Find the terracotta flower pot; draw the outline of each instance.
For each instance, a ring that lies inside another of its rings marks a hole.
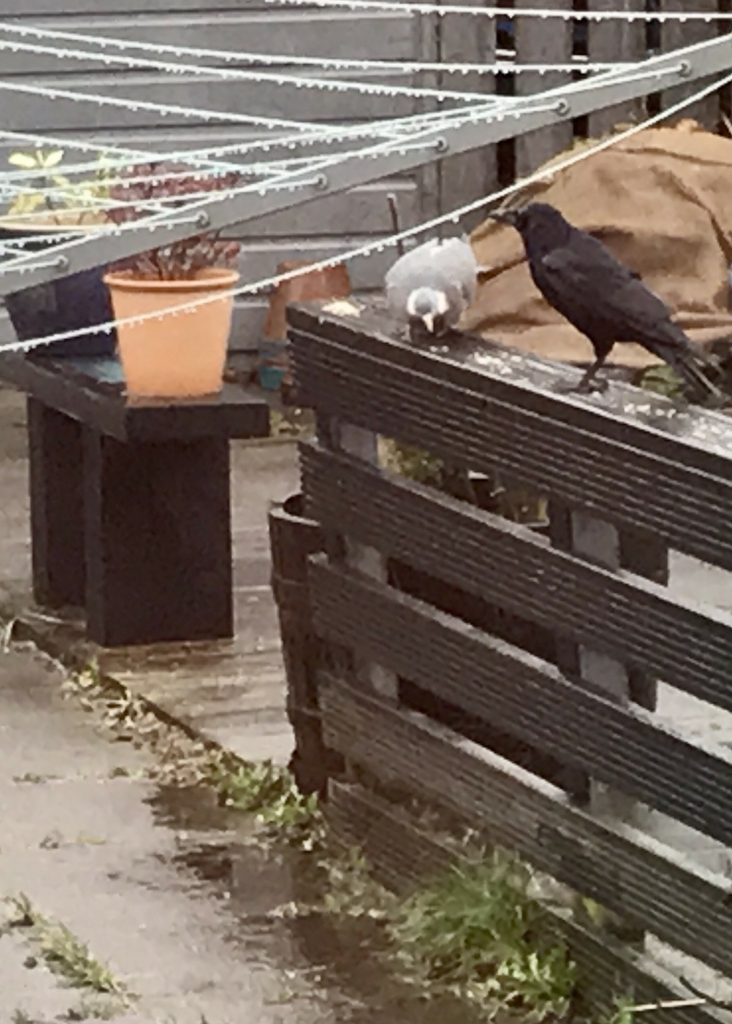
[[[190,311],[160,319],[154,318],[135,324],[122,324],[117,328],[119,352],[129,396],[144,397],[185,398],[217,393],[221,389],[232,319],[233,296],[224,294],[219,299],[207,302]],[[121,273],[108,273],[104,280],[110,291],[115,318],[120,320],[148,313],[159,313],[176,306],[232,289],[239,279],[238,271],[209,267],[192,280],[136,279]]]
[[[260,351],[259,380],[264,388],[275,390],[283,384],[289,384],[289,363],[286,351],[286,308],[289,303],[346,298],[351,295],[351,283],[347,268],[343,263],[330,267],[311,271],[280,283],[271,298],[263,330]],[[277,274],[283,274],[308,266],[307,261],[283,261],[278,265]]]

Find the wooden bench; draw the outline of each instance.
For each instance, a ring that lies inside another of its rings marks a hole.
[[[124,393],[121,369],[116,359],[53,358],[15,355],[0,358],[0,378],[27,393],[32,549],[33,593],[38,604],[49,607],[84,606],[88,638],[106,647],[173,641],[214,640],[233,636],[232,555],[230,500],[230,439],[263,437],[269,435],[269,406],[257,391],[227,382],[218,397],[173,404],[162,401],[129,402]]]

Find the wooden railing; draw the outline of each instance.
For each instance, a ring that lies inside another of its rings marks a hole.
[[[321,553],[310,556],[307,603],[314,627],[326,647],[309,713],[320,715],[323,746],[343,758],[346,774],[330,780],[328,811],[340,830],[363,843],[388,877],[440,858],[440,847],[383,794],[393,792],[442,809],[578,893],[605,906],[614,924],[610,931],[590,932],[569,913],[556,916],[595,999],[602,1003],[630,986],[640,998],[660,999],[690,993],[651,955],[660,942],[691,958],[682,974],[707,993],[719,992],[719,974],[732,979],[732,598],[725,609],[711,604],[706,590],[684,588],[683,559],[697,574],[732,571],[732,419],[620,384],[589,398],[557,393],[554,384],[578,371],[465,337],[453,347],[429,351],[398,342],[384,314],[368,308],[352,319],[304,306],[289,310],[291,351],[301,400],[317,411],[318,439],[300,445],[305,516],[318,525]],[[509,521],[486,503],[417,482],[380,466],[378,437],[424,449],[468,480],[472,471],[531,489],[549,502],[547,524]],[[669,1022],[710,1020],[718,1011],[699,1000],[695,1006],[656,1011]]]

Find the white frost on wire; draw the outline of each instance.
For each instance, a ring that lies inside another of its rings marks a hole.
[[[322,175],[307,178],[295,177],[305,171],[319,170],[354,156],[376,155],[394,148],[401,154],[415,148],[425,148],[425,142],[400,141],[377,146],[375,154],[363,149],[343,151],[334,155],[330,154],[316,165],[313,158],[290,162],[284,161],[279,165],[263,165],[264,180],[221,191],[216,198],[229,199],[241,194],[255,191],[262,195],[271,190],[291,190],[307,187],[318,187],[322,181]],[[159,224],[166,227],[182,222],[178,220],[171,221],[166,218],[166,202],[178,204],[174,207],[176,214],[195,211],[198,199],[211,200],[211,192],[188,193],[182,205],[180,196],[164,197],[153,203],[134,201],[125,202],[101,199],[95,209],[101,210],[129,206],[152,207],[154,216],[113,226],[100,225],[93,234],[105,233],[118,235],[122,232],[151,230]],[[474,107],[468,112],[451,112],[447,115],[437,114],[429,115],[421,127],[422,133],[473,118]],[[37,268],[39,264],[33,262],[33,256],[20,256],[13,260],[4,260],[0,267],[0,275],[17,269],[20,273]],[[36,220],[37,212],[13,215],[13,223]],[[41,194],[56,195],[69,193],[59,187],[40,190]],[[89,212],[89,207],[64,208],[64,213]],[[161,173],[141,176],[139,180],[160,180]],[[80,245],[91,240],[92,232],[85,232]],[[196,176],[182,170],[180,176]],[[0,194],[5,189],[0,177]],[[51,248],[44,250],[47,256]],[[169,175],[163,173],[165,180]],[[118,179],[131,181],[136,179]]]
[[[273,172],[265,179],[234,189],[228,189],[217,194],[216,199],[228,199],[240,194],[255,192],[262,195],[271,190],[293,190],[309,186],[318,187],[323,171],[353,156],[361,158],[375,157],[393,152],[403,154],[410,150],[435,146],[434,140],[427,144],[419,140],[419,136],[468,122],[489,121],[496,117],[502,118],[504,113],[497,113],[492,105],[486,104],[482,107],[474,107],[445,112],[438,112],[414,118],[413,131],[404,138],[356,150],[348,150],[307,161],[302,167],[288,168]],[[129,231],[152,230],[157,227],[169,227],[171,223],[163,212],[144,219],[137,220],[115,227],[108,233],[117,234]],[[32,256],[22,256],[12,260],[5,260],[0,267],[0,275],[15,271],[22,273],[37,268]],[[519,117],[523,110],[553,109],[556,104],[538,105],[529,98],[523,100],[519,98],[512,102],[511,116]],[[176,207],[176,213],[193,212],[197,210],[196,195],[188,195],[185,205]],[[301,178],[303,171],[320,173],[315,177]],[[204,202],[211,202],[212,193],[201,193]],[[91,239],[88,234],[73,244],[84,244]]]
[[[275,275],[207,298],[171,307],[163,313],[145,314],[74,331],[60,332],[54,335],[13,343],[0,347],[0,351],[28,351],[36,347],[103,331],[110,332],[119,325],[136,324],[149,320],[186,314],[209,302],[218,301],[226,294],[234,297],[254,294],[299,276],[381,251],[448,223],[457,224],[461,218],[476,210],[505,198],[532,183],[542,181],[663,121],[732,82],[732,73],[720,80],[697,91],[657,114],[570,156],[547,169],[541,169],[529,176],[487,196],[403,231],[284,274]]]
[[[292,129],[303,131],[317,129],[320,125],[281,119],[172,104],[164,104],[140,99],[132,100],[122,97],[115,97],[104,94],[91,92],[81,92],[49,86],[34,85],[25,81],[3,80],[0,84],[0,91],[41,96],[48,99],[67,99],[75,102],[117,107],[133,111],[147,111],[166,116],[174,115],[206,121],[217,121],[261,127],[268,129]]]
[[[468,123],[485,123],[495,119],[500,121],[509,116],[519,118],[523,112],[555,109],[557,103],[547,102],[555,99],[564,105],[566,98],[595,86],[586,79],[567,86],[561,86],[526,99],[513,98],[508,111],[497,109],[492,104],[424,115],[404,120],[414,122],[413,129],[407,140],[385,142],[349,153],[330,154],[313,160],[301,169],[274,174],[262,181],[247,185],[236,190],[237,194],[253,192],[263,196],[271,189],[293,191],[313,185],[316,189],[322,173],[352,155],[360,159],[375,158],[395,152],[401,154],[412,148],[432,148],[437,144],[433,138],[428,144],[420,140],[420,136],[431,135],[449,125],[455,127]],[[151,233],[157,230],[165,231],[175,224],[192,222],[206,227],[200,218],[207,216],[202,208],[232,197],[232,193],[228,190],[213,196],[209,192],[201,203],[189,202],[176,210],[183,215],[192,214],[192,221],[170,221],[170,213],[157,214],[116,227],[112,234],[118,236],[124,232],[148,229]],[[662,69],[657,66],[635,71],[611,71],[599,76],[594,82],[626,82],[655,77],[670,70],[681,71],[682,64],[669,68],[667,56]],[[25,254],[4,262],[0,267],[0,274],[23,274],[38,268],[37,256]],[[67,261],[66,252],[89,242],[92,238],[82,236],[77,240],[55,248],[58,267]],[[316,173],[316,178],[310,177],[302,181],[302,172]],[[687,54],[703,44],[682,51]],[[537,106],[536,99],[544,103]]]
[[[594,62],[578,57],[570,63],[550,63],[520,64],[511,59],[489,63],[469,63],[394,61],[368,59],[320,57],[261,53],[182,46],[102,37],[51,29],[42,29],[32,26],[5,23],[0,27],[3,31],[36,38],[61,40],[90,44],[103,50],[109,48],[147,52],[231,63],[252,63],[277,66],[290,65],[322,69],[380,71],[403,74],[422,72],[432,72],[467,75],[473,73],[537,73],[541,75],[552,72],[573,72],[579,70],[592,73],[621,67],[630,62]],[[113,60],[107,55],[98,52],[93,57],[103,63]],[[181,65],[167,65],[163,62],[152,61],[162,68],[175,66],[176,73],[181,70]],[[499,51],[496,56],[513,57],[510,52]],[[186,64],[182,69],[198,71],[198,67]],[[210,64],[199,70],[207,72],[214,70]]]
[[[363,138],[385,137],[402,135],[426,125],[437,117],[446,126],[453,115],[461,116],[463,108],[390,120],[384,119],[365,123],[357,127],[333,128],[328,125],[320,125],[312,132],[235,144],[198,150],[159,154],[140,153],[145,162],[163,160],[205,165],[207,173],[217,173],[232,170],[254,174],[282,167],[285,161],[260,162],[256,165],[220,161],[222,155],[240,155],[257,149],[267,152],[271,147],[296,148],[301,144],[310,145]],[[633,70],[642,68],[643,61],[635,64],[615,66],[593,79],[594,84],[613,78],[628,81],[658,74],[655,70],[645,71]],[[507,97],[485,96],[482,104],[494,106],[494,110],[507,112],[522,102],[522,97]],[[64,140],[21,133],[0,132],[0,136],[29,139],[39,144],[50,143],[63,146]],[[0,180],[10,182],[28,179],[34,175],[31,171],[0,172]],[[67,175],[95,170],[96,165],[88,163],[64,165],[63,172]],[[109,169],[128,166],[128,159],[116,158],[104,161]],[[115,98],[110,102],[137,107],[137,102]],[[583,78],[573,87],[582,91],[588,80]],[[98,100],[98,97],[74,94],[74,98]],[[90,147],[93,151],[104,152],[104,147],[96,144]],[[562,86],[552,91],[556,94],[568,87]],[[25,86],[35,92],[42,87]],[[216,158],[216,165],[211,164],[212,158]]]
[[[707,23],[732,20],[732,12],[657,12],[623,11],[561,10],[549,8],[523,8],[518,10],[495,7],[486,7],[455,4],[440,5],[426,2],[401,3],[396,0],[265,0],[273,6],[302,6],[360,11],[369,10],[401,13],[405,15],[432,14],[439,16],[462,14],[477,17],[503,18],[516,16],[546,19],[601,21],[682,22],[700,21]]]
[[[392,97],[405,96],[411,98],[431,98],[439,100],[474,100],[483,98],[473,91],[469,92],[376,83],[353,80],[299,76],[289,74],[174,63],[122,55],[100,54],[93,50],[87,51],[0,39],[0,51],[23,52],[53,56],[59,59],[100,60],[105,64],[120,64],[128,68],[154,69],[172,74],[185,81],[189,77],[204,76],[208,79],[220,79],[226,81],[262,82],[299,88],[344,92],[353,91],[363,94]],[[6,26],[0,25],[0,31],[4,31]]]

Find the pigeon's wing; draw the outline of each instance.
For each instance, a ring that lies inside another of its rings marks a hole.
[[[433,256],[436,270],[443,282],[457,288],[465,306],[470,305],[475,297],[477,285],[478,264],[471,246],[461,238],[452,238],[440,243]]]
[[[583,323],[605,329],[619,341],[646,341],[671,324],[669,311],[664,302],[644,284],[637,274],[616,260],[602,244],[590,236],[573,238],[570,245],[553,250],[541,260],[541,276],[546,287],[547,297],[564,315],[578,326]]]
[[[451,238],[435,244],[434,253],[434,259],[441,270],[453,269],[458,275],[477,274],[478,264],[472,248],[468,243],[459,238]]]
[[[386,297],[388,306],[392,316],[398,320],[407,320],[406,306],[409,290],[398,280],[390,279],[387,274],[386,283]]]
[[[451,238],[446,240],[432,239],[405,254],[394,263],[385,276],[387,301],[394,314],[400,317],[404,316],[407,297],[412,290],[421,286],[427,286],[439,289],[454,298],[461,311],[473,301],[476,289],[477,265],[471,246],[459,238]]]

